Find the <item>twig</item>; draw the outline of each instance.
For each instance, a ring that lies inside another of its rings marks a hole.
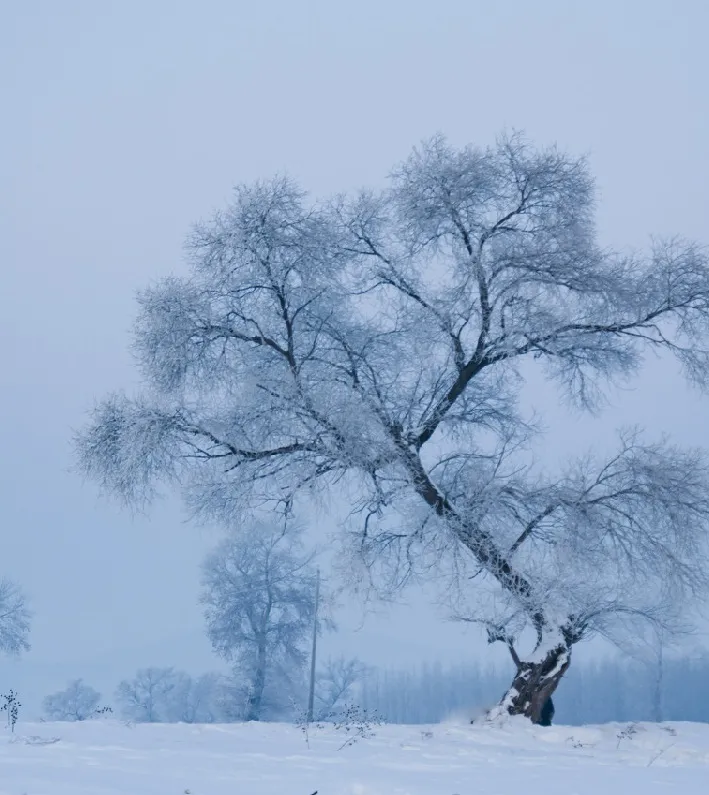
[[[650,759],[647,765],[649,767],[668,750],[673,747],[677,743],[673,743],[668,746],[657,751]]]

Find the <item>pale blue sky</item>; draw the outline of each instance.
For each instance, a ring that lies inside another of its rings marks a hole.
[[[192,222],[224,203],[233,184],[287,170],[316,193],[380,183],[391,166],[421,138],[442,130],[456,143],[489,143],[502,128],[523,128],[533,140],[589,153],[600,187],[599,227],[605,243],[644,246],[650,234],[678,233],[709,242],[709,106],[708,5],[702,0],[479,2],[473,0],[320,2],[271,2],[132,0],[5,0],[0,3],[0,76],[3,124],[0,128],[0,260],[2,271],[0,434],[1,568],[26,586],[36,612],[31,652],[21,664],[0,661],[0,682],[26,690],[29,704],[70,676],[84,674],[105,689],[140,665],[168,664],[199,671],[213,666],[196,601],[198,564],[214,536],[183,523],[176,503],[158,505],[148,518],[133,519],[70,474],[70,435],[96,397],[136,382],[127,349],[136,288],[181,267],[181,243]],[[639,389],[622,395],[598,427],[556,409],[547,416],[553,431],[543,450],[551,456],[609,435],[616,423],[629,420],[672,432],[680,441],[708,443],[706,404],[657,364],[650,364]],[[412,663],[432,657],[457,661],[478,648],[457,626],[442,625],[425,603],[365,622],[360,633],[343,632],[334,645],[376,662]],[[540,385],[532,403],[546,409],[554,397]]]

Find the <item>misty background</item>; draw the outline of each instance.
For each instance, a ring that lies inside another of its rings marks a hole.
[[[226,203],[234,184],[287,171],[316,195],[378,184],[418,140],[442,130],[454,145],[490,143],[504,129],[522,128],[536,144],[556,143],[575,154],[588,153],[599,187],[598,225],[602,243],[617,247],[645,247],[651,235],[677,234],[707,242],[709,101],[707,94],[709,8],[701,0],[598,2],[398,2],[178,2],[7,0],[0,2],[0,64],[3,123],[0,132],[0,340],[2,344],[0,409],[2,571],[24,586],[34,612],[30,652],[18,660],[0,659],[0,679],[20,691],[29,710],[36,710],[43,696],[79,675],[109,695],[119,680],[146,665],[174,665],[193,674],[220,668],[206,638],[199,598],[199,565],[221,531],[188,524],[177,500],[166,499],[144,516],[132,516],[72,472],[71,436],[99,395],[138,383],[129,350],[135,291],[170,273],[183,271],[182,243],[192,224]],[[616,391],[600,420],[578,415],[561,404],[552,388],[533,381],[528,404],[542,413],[549,431],[538,452],[549,462],[593,444],[603,447],[621,424],[638,423],[655,436],[668,432],[678,444],[709,445],[706,402],[685,387],[674,364],[651,359],[632,388]],[[324,636],[321,653],[355,655],[371,665],[398,668],[504,659],[473,631],[444,621],[425,593],[409,592],[405,603],[366,614],[358,603],[345,603],[337,614],[340,632]],[[575,662],[603,655],[604,648],[585,645],[576,650]],[[320,516],[315,533],[336,530]]]

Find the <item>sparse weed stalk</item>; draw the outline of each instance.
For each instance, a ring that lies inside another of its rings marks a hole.
[[[92,714],[92,717],[99,717],[105,715],[109,715],[113,713],[113,710],[111,706],[106,705],[95,709]]]
[[[618,750],[619,749],[621,741],[625,739],[632,739],[639,731],[639,727],[634,723],[630,723],[623,729],[618,732],[616,736],[618,741],[616,746]]]
[[[19,710],[22,705],[19,701],[16,691],[11,689],[7,694],[1,694],[2,704],[0,704],[0,711],[5,711],[7,714],[7,724],[13,734],[19,717]]]
[[[316,729],[320,729],[324,728],[324,724],[319,721],[310,721],[308,718],[308,714],[307,710],[298,708],[295,713],[295,726],[300,730],[304,737],[307,747],[310,748],[310,730],[314,728]]]
[[[567,742],[570,743],[571,747],[575,749],[582,749],[588,747],[589,744],[577,739],[573,736],[567,737]]]
[[[369,711],[356,705],[349,705],[342,710],[334,723],[335,730],[346,733],[347,738],[338,750],[344,749],[362,739],[369,739],[377,735],[373,728],[380,726],[382,721],[379,715],[373,711]]]

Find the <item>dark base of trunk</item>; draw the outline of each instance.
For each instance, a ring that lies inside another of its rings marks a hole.
[[[551,697],[549,697],[542,708],[540,716],[539,725],[544,726],[551,726],[555,712],[555,708]]]

